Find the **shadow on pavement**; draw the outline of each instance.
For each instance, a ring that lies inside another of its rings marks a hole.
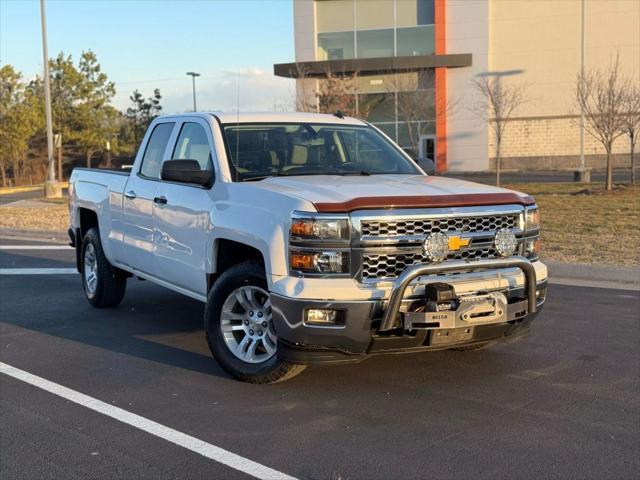
[[[35,276],[1,276],[0,281],[1,323],[9,324],[124,354],[206,374],[229,378],[209,354],[202,327],[204,304],[167,290],[133,278],[128,281],[127,292],[121,305],[113,309],[96,309],[90,306],[84,297],[79,275],[51,276],[47,275]],[[67,262],[58,262],[65,267],[70,267]]]

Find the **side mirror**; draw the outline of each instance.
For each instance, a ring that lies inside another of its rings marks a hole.
[[[206,186],[210,185],[213,179],[213,171],[209,170],[202,170],[199,163],[195,160],[183,159],[177,160],[168,160],[163,163],[161,173],[162,180]]]
[[[429,175],[435,175],[436,171],[435,166],[435,164],[433,160],[429,158],[422,157],[418,159],[418,165]]]

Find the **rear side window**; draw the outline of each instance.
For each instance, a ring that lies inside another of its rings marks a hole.
[[[159,179],[163,157],[165,151],[175,123],[161,123],[156,125],[150,137],[145,150],[140,171],[143,176],[155,179]]]
[[[201,170],[205,170],[209,171],[213,169],[210,145],[204,127],[197,123],[184,123],[181,129],[180,134],[173,152],[172,159],[182,159],[195,160],[199,163]]]

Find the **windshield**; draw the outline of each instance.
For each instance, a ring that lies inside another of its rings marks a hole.
[[[421,174],[413,162],[402,154],[394,145],[375,130],[369,127],[301,123],[281,124],[223,124],[232,177],[236,181],[259,180],[273,176],[318,175],[363,175],[386,174]]]

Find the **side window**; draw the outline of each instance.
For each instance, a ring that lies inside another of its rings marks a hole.
[[[197,123],[184,123],[182,127],[172,155],[172,159],[183,159],[196,160],[200,165],[201,170],[213,170],[212,160],[210,147],[206,132],[203,126]]]
[[[150,137],[145,150],[140,171],[143,176],[155,179],[159,179],[163,157],[166,148],[175,123],[161,123],[156,125]]]

